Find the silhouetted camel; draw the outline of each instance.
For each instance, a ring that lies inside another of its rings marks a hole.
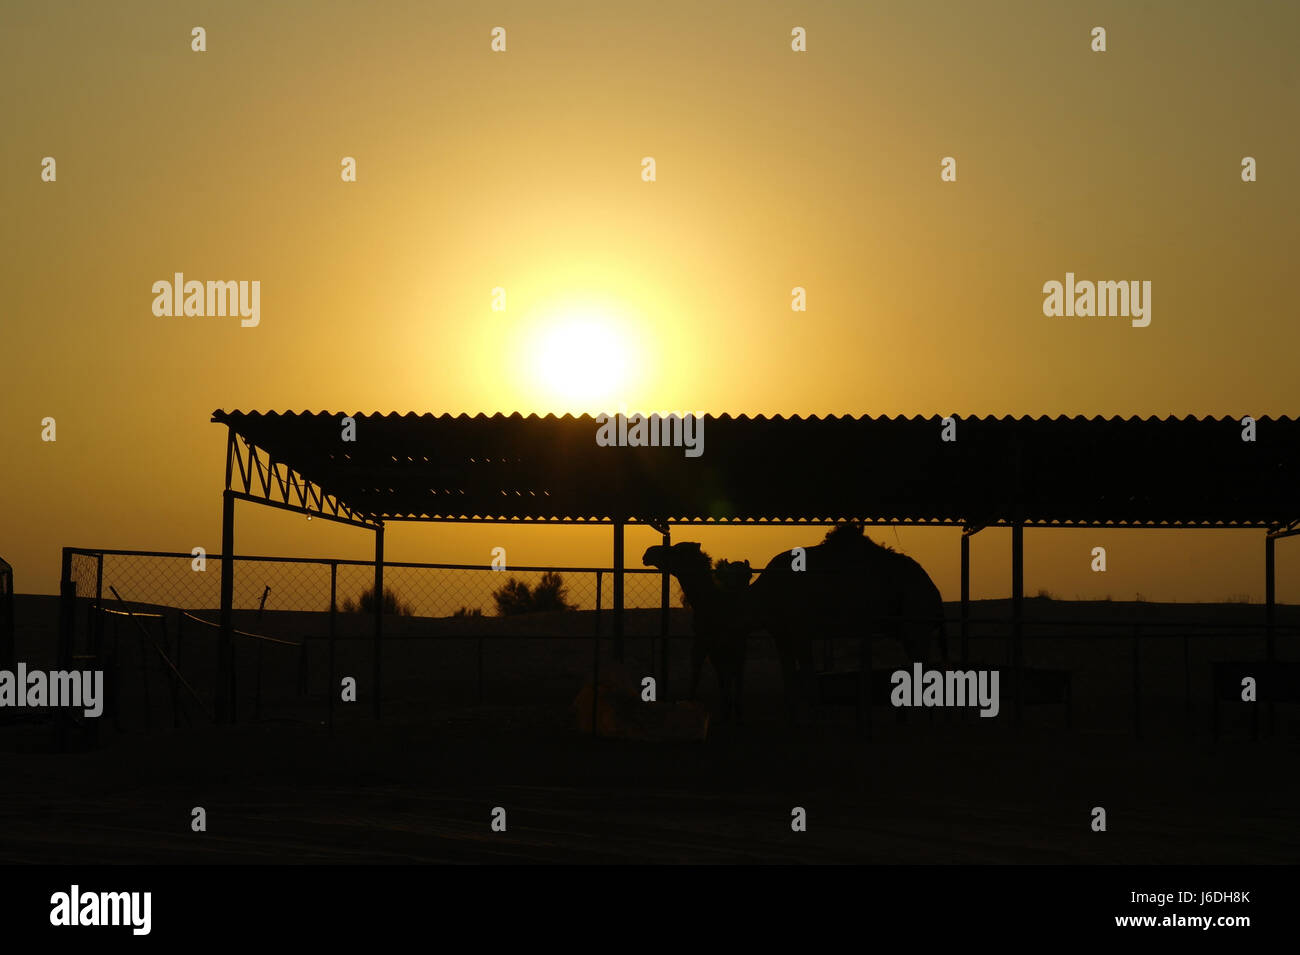
[[[695,700],[705,659],[711,660],[718,680],[722,719],[739,718],[745,656],[745,635],[740,629],[745,616],[743,605],[752,572],[748,562],[719,561],[716,567],[698,542],[684,542],[668,547],[656,545],[645,550],[643,564],[668,572],[677,579],[692,611],[692,671],[689,698]]]
[[[948,657],[941,595],[923,568],[913,559],[871,540],[858,525],[836,525],[818,546],[806,548],[804,570],[795,570],[795,555],[787,550],[772,559],[749,589],[743,631],[765,630],[773,636],[780,659],[788,704],[793,715],[797,698],[812,699],[812,644],[816,636],[863,636],[882,634],[897,639],[913,661],[927,663],[931,639],[937,636],[943,658]],[[907,622],[883,620],[892,617],[917,618]],[[869,655],[860,664],[869,669]]]
[[[719,681],[720,692],[724,697],[724,717],[733,716],[738,723],[741,718],[743,687],[743,676],[746,658],[748,632],[744,628],[748,591],[753,571],[748,561],[718,560],[714,567],[713,576],[721,602],[722,624],[710,649],[710,653]]]

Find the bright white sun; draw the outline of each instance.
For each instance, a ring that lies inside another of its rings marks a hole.
[[[537,386],[547,403],[561,406],[553,410],[595,412],[612,409],[626,391],[632,364],[631,349],[618,321],[609,316],[580,310],[568,310],[539,324],[528,359]]]

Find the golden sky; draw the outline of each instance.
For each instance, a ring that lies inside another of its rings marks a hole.
[[[207,422],[213,409],[465,412],[655,410],[761,414],[1297,415],[1296,320],[1292,289],[1300,211],[1298,4],[1233,2],[550,3],[130,2],[20,2],[0,5],[0,228],[3,262],[0,554],[16,566],[19,591],[55,592],[61,545],[218,550],[224,430]],[[1029,531],[1025,586],[1062,595],[1210,599],[1262,591],[1261,533]],[[517,564],[609,562],[609,531],[435,526],[390,531],[390,558],[484,562],[499,543]],[[1044,317],[1042,285],[1069,272],[1096,280],[1151,280],[1153,322]],[[369,534],[240,506],[239,552],[365,556]],[[180,271],[189,279],[260,281],[261,320],[155,317],[151,285]],[[718,555],[764,562],[778,550],[816,541],[819,530],[685,531]],[[880,530],[926,564],[947,598],[957,596],[956,531]],[[562,362],[574,329],[601,328],[623,371],[583,391]],[[976,596],[1006,593],[1008,534],[990,531],[976,539]],[[1280,598],[1300,600],[1300,544],[1278,546]],[[1110,572],[1091,574],[1089,552],[1108,545]],[[651,535],[631,532],[627,550],[634,565]],[[1241,182],[1241,157],[1257,158],[1258,182]],[[940,182],[941,157],[957,159],[957,182]],[[792,27],[807,28],[807,53],[790,51]],[[492,27],[507,28],[507,52],[490,52]],[[340,181],[343,156],[357,158],[357,183]],[[807,288],[808,311],[791,312],[792,287]],[[1092,27],[1107,28],[1107,52],[1091,51]],[[57,442],[40,441],[43,417],[57,419]],[[57,159],[57,182],[40,181],[44,156]],[[191,51],[192,27],[206,28],[207,52]],[[657,181],[641,181],[643,156],[655,157]],[[492,288],[506,289],[506,311],[492,311]]]

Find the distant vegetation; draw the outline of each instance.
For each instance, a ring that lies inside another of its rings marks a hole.
[[[372,587],[362,593],[358,599],[344,598],[340,608],[343,613],[373,613],[375,608],[375,589]],[[411,605],[401,602],[393,590],[386,587],[383,594],[383,612],[387,614],[412,616],[414,612]]]
[[[537,612],[574,610],[577,606],[567,601],[567,589],[561,576],[557,573],[548,571],[542,575],[535,587],[531,588],[526,583],[511,577],[493,595],[499,616],[507,616]]]
[[[483,613],[481,608],[476,608],[470,609],[465,606],[462,606],[454,612],[452,616],[457,618],[472,617],[482,617]]]

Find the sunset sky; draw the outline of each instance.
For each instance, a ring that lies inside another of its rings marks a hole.
[[[0,555],[14,564],[19,592],[55,592],[62,545],[218,551],[225,430],[208,422],[213,409],[570,413],[628,410],[764,414],[1300,415],[1294,282],[1300,207],[1299,4],[1206,2],[794,3],[422,3],[7,3],[0,7],[0,233],[3,251]],[[1028,531],[1025,588],[1059,595],[1186,600],[1262,594],[1262,532]],[[413,524],[388,533],[390,559],[487,563],[499,544],[516,564],[609,563],[609,530]],[[237,552],[367,557],[370,534],[241,505]],[[1043,284],[1070,271],[1083,279],[1151,281],[1152,322],[1043,316]],[[151,285],[181,272],[191,279],[260,281],[261,324],[243,329],[237,318],[155,317]],[[683,530],[716,555],[763,563],[780,549],[817,541],[820,529]],[[901,528],[874,533],[920,559],[948,599],[957,598],[958,532]],[[1007,593],[1009,532],[976,537],[974,596]],[[1279,599],[1300,602],[1300,540],[1278,545]],[[636,528],[628,536],[629,565],[655,536]],[[1108,546],[1109,573],[1090,572],[1090,549]],[[939,181],[943,156],[957,159],[957,182]],[[342,157],[356,157],[357,183],[340,180]],[[1258,160],[1258,182],[1241,181],[1242,157]],[[490,51],[492,27],[506,27],[507,52]],[[807,312],[790,310],[792,287],[807,288]],[[1092,27],[1107,28],[1107,52],[1091,51]],[[206,28],[207,52],[191,52],[192,27]],[[807,53],[790,48],[794,26],[807,28]],[[43,417],[57,419],[57,442],[41,441]],[[44,156],[57,160],[57,182],[40,180]],[[644,156],[655,157],[657,181],[642,181]],[[492,311],[493,288],[506,289],[506,311]]]

